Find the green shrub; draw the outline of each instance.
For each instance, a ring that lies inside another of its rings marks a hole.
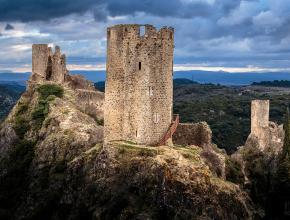
[[[97,124],[103,126],[104,124],[104,119],[99,119],[97,118],[96,120]]]
[[[13,128],[15,131],[17,135],[20,139],[23,139],[25,134],[30,127],[29,124],[28,120],[26,119],[22,116],[16,116],[14,121],[14,125]]]
[[[63,97],[63,95],[64,91],[62,87],[54,84],[46,84],[38,87],[37,90],[38,91],[40,95],[37,106],[35,108],[32,112],[32,119],[34,120],[35,128],[37,129],[41,128],[43,122],[47,116],[49,112],[49,103],[55,99],[55,97],[59,97],[59,98]]]
[[[26,111],[27,113],[28,107],[29,107],[27,103],[20,102],[18,105],[18,107],[16,111],[16,115],[21,115],[25,113]]]
[[[57,97],[62,98],[64,93],[64,89],[60,86],[55,84],[46,84],[39,86],[37,89],[38,93],[39,92],[41,100],[42,99],[46,99],[51,95],[53,95]]]
[[[41,100],[40,100],[35,108],[32,113],[32,119],[34,120],[36,127],[36,128],[40,128],[48,113],[49,109],[49,103],[45,101]]]
[[[244,180],[244,176],[242,172],[241,165],[236,161],[229,158],[227,159],[226,160],[226,179],[231,182],[239,184],[243,184]]]

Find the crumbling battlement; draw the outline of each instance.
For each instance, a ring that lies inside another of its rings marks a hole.
[[[211,145],[212,143],[212,132],[210,128],[206,122],[201,122],[197,123],[181,123],[179,124],[175,133],[173,136],[173,143],[175,144],[188,146],[186,145],[193,145],[201,147],[206,147]]]
[[[269,148],[274,152],[278,152],[282,149],[284,138],[284,133],[283,126],[269,121],[269,116],[270,104],[269,100],[253,100],[251,104],[251,133],[249,136],[245,145],[247,146],[252,145],[257,145],[258,148],[263,151]]]
[[[122,140],[130,140],[139,144],[155,145],[162,139],[169,127],[172,121],[173,91],[173,81],[172,83],[173,67],[174,33],[174,29],[165,27],[158,30],[150,25],[135,25],[118,25],[108,28],[107,33],[107,72],[105,102],[105,111],[104,116],[105,124],[105,141]]]
[[[34,44],[32,47],[32,75],[31,80],[34,81],[53,81],[57,83],[64,83],[66,75],[68,74],[68,70],[66,68],[66,58],[64,54],[61,54],[60,48],[57,45],[55,48],[55,52],[53,53],[51,48],[50,46],[49,48],[47,44]]]
[[[78,89],[95,90],[93,84],[82,76],[78,75],[70,75],[66,67],[66,58],[65,54],[62,54],[59,46],[55,46],[55,53],[52,52],[52,48],[45,44],[33,44],[32,49],[32,74],[29,83],[38,83],[51,82],[60,84],[64,86],[67,86],[73,89]]]
[[[94,117],[94,118],[103,119],[103,111],[104,93],[97,91],[92,83],[80,75],[70,75],[66,67],[66,59],[65,55],[61,53],[60,47],[56,46],[55,48],[55,52],[53,53],[51,48],[46,44],[34,44],[32,47],[32,74],[30,79],[28,83],[28,88],[34,87],[36,85],[44,83],[56,83],[73,90],[76,95],[76,104],[80,110]]]

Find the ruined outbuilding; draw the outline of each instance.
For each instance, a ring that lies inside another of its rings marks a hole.
[[[201,147],[207,147],[212,145],[212,132],[209,126],[206,122],[201,122],[197,123],[180,123],[178,126],[176,131],[173,136],[173,143],[179,145],[187,146],[189,145],[193,145]]]
[[[172,123],[173,115],[172,108],[173,110],[173,62],[174,40],[174,29],[165,27],[158,30],[150,25],[117,25],[107,29],[107,72],[105,102],[104,125],[105,141],[124,140],[128,140],[140,144],[155,145],[159,143],[169,130]]]
[[[96,90],[93,84],[80,75],[71,75],[67,69],[66,64],[66,56],[62,54],[59,46],[55,46],[55,51],[53,52],[51,47],[46,44],[34,44],[32,47],[32,74],[30,79],[28,82],[28,88],[37,86],[38,84],[49,83],[55,83],[60,85],[66,87],[71,90],[76,94],[76,101],[77,105],[80,110],[96,118],[101,119],[103,118],[103,110],[104,94],[101,92]]]
[[[284,134],[283,125],[279,125],[273,122],[269,121],[270,100],[253,100],[251,104],[251,133],[248,138],[246,142],[245,146],[255,145],[262,151],[269,149],[276,153],[280,152],[282,148],[284,139]]]

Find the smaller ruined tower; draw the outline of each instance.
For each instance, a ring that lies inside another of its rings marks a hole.
[[[160,140],[164,137],[172,122],[173,92],[173,83],[172,79],[173,73],[174,28],[163,27],[159,31],[151,25],[134,25],[118,25],[108,28],[107,33],[107,66],[104,119],[104,137],[106,142],[117,140],[129,140],[140,144],[153,145],[158,144]]]
[[[269,100],[253,100],[251,104],[251,133],[248,138],[246,142],[245,146],[253,147],[254,146],[258,147],[261,151],[269,150],[277,154],[281,152],[284,140],[284,134],[283,125],[278,125],[277,123],[269,121],[269,114],[270,104]]]
[[[260,148],[264,148],[268,143],[270,133],[269,132],[269,112],[270,104],[269,100],[253,100],[251,104],[251,135],[257,137]]]
[[[32,47],[32,73],[31,80],[39,82],[47,80],[48,81],[52,81],[58,83],[63,83],[65,80],[66,75],[68,74],[68,70],[66,68],[66,59],[64,54],[61,54],[60,48],[57,45],[55,48],[55,52],[53,55],[52,49],[46,44],[34,44]]]
[[[50,55],[49,51],[48,46],[47,44],[33,44],[32,49],[32,78],[34,81],[38,81],[45,80],[46,78],[48,66],[48,63]]]

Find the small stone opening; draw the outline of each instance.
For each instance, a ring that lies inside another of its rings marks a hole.
[[[149,96],[153,96],[153,87],[149,86]]]
[[[159,121],[159,114],[158,113],[154,113],[154,123],[158,123]]]
[[[140,35],[141,37],[145,35],[146,29],[145,31],[145,26],[140,26]]]
[[[170,33],[170,39],[173,39],[173,35],[174,34]]]
[[[139,62],[139,70],[141,70],[142,66],[141,62]]]
[[[50,56],[48,59],[48,62],[46,72],[46,80],[49,80],[51,78],[52,74],[52,60]]]

